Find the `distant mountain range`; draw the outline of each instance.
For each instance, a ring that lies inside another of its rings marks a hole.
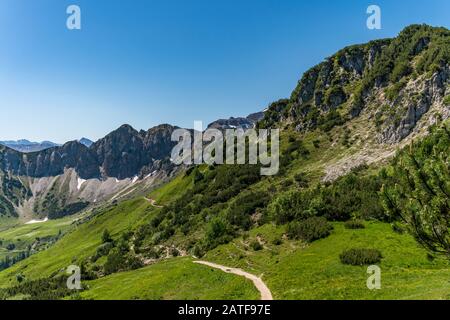
[[[61,146],[61,144],[55,143],[50,141],[34,142],[30,141],[26,139],[21,139],[19,140],[12,140],[0,141],[0,145],[6,146],[12,149],[20,152],[27,153],[36,152],[55,147]],[[84,137],[77,141],[89,148],[94,142]]]
[[[177,127],[162,125],[146,130],[137,131],[128,125],[123,125],[95,143],[85,138],[50,147],[36,152],[22,152],[0,144],[0,216],[14,216],[22,217],[39,215],[42,211],[49,217],[54,218],[73,213],[84,208],[90,203],[99,203],[107,199],[111,201],[124,195],[139,190],[146,190],[178,170],[170,161],[170,151],[176,143],[171,141],[171,133]]]
[[[75,169],[79,176],[84,179],[113,177],[119,179],[123,179],[153,172],[156,161],[169,158],[170,151],[176,143],[171,141],[171,134],[175,127],[168,125],[162,125],[152,128],[147,131],[141,130],[140,132],[126,124],[94,143],[86,138],[75,141],[71,141],[62,145],[52,144],[47,144],[45,150],[43,144],[35,145],[34,152],[30,154],[32,145],[21,140],[23,144],[5,144],[0,147],[0,171],[7,171],[17,175],[39,178],[59,175],[64,173],[64,169],[71,168]],[[40,145],[41,150],[37,150]]]
[[[39,151],[53,147],[58,146],[60,145],[58,144],[50,141],[34,142],[24,139],[20,139],[22,140],[12,141],[0,141],[0,144],[8,147],[17,151],[24,152],[34,152]]]
[[[380,161],[393,153],[386,148],[400,146],[401,141],[413,133],[418,134],[432,124],[450,117],[449,100],[450,65],[446,54],[448,46],[448,30],[423,26],[412,26],[405,29],[397,38],[372,41],[366,44],[346,47],[304,73],[290,97],[273,103],[266,110],[244,117],[220,119],[209,124],[207,128],[227,129],[241,127],[245,129],[252,128],[257,124],[262,128],[280,128],[288,132],[317,134],[317,129],[330,135],[327,140],[332,141],[331,129],[343,126],[342,142],[346,148],[356,148],[351,157],[340,159],[338,163],[324,169],[324,180],[332,180],[344,174],[358,165]],[[175,127],[165,123],[147,130],[138,131],[128,125],[124,125],[94,143],[85,138],[60,145],[50,142],[35,143],[25,140],[0,142],[0,195],[0,203],[4,204],[4,212],[12,212],[20,206],[29,208],[31,212],[45,212],[45,208],[29,201],[31,192],[36,199],[51,199],[44,203],[52,203],[56,193],[62,199],[68,184],[73,193],[73,202],[81,199],[95,203],[117,191],[113,185],[119,181],[142,179],[156,175],[168,176],[174,172],[174,166],[170,159],[170,153],[175,144],[170,138]],[[61,182],[57,187],[49,178],[61,176]],[[86,180],[97,180],[92,188]],[[316,148],[321,148],[318,137],[315,141]]]

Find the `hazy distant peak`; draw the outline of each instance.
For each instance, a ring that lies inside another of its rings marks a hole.
[[[84,137],[79,140],[77,141],[80,143],[84,145],[89,148],[94,142],[87,138]]]
[[[16,141],[12,140],[6,141],[0,141],[0,144],[8,147],[17,151],[24,152],[24,153],[31,152],[41,151],[50,148],[55,147],[60,145],[50,141],[34,142],[32,142],[26,139],[20,139]]]

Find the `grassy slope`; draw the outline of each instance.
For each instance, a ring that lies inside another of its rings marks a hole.
[[[70,265],[93,254],[101,242],[101,235],[104,229],[108,229],[113,236],[118,234],[127,229],[135,226],[140,223],[150,215],[154,209],[146,200],[141,198],[122,203],[93,217],[90,221],[79,225],[49,249],[34,255],[27,259],[0,273],[0,287],[4,287],[14,283],[16,274],[21,273],[30,279],[42,278],[66,268]]]
[[[119,273],[96,280],[88,282],[89,290],[82,292],[81,296],[86,299],[147,299],[156,300],[163,299],[167,300],[176,299],[257,299],[259,294],[250,281],[240,277],[192,263],[191,259],[187,258],[173,258],[145,268],[128,272]]]
[[[263,278],[276,299],[450,299],[450,264],[442,261],[429,262],[425,253],[409,235],[395,234],[387,223],[371,222],[363,230],[346,230],[341,223],[334,223],[335,229],[330,237],[315,242],[309,246],[297,241],[284,240],[282,245],[277,246],[272,243],[273,239],[282,237],[284,228],[267,225],[252,230],[248,239],[239,238],[229,244],[221,246],[206,255],[205,260],[242,268],[247,271],[258,275],[263,274]],[[190,299],[229,299],[240,298],[251,299],[259,297],[250,283],[239,277],[224,274],[220,271],[196,265],[186,258],[177,258],[137,270],[113,275],[89,282],[90,290],[83,292],[82,297],[90,299]],[[143,198],[125,202],[110,210],[98,215],[90,221],[79,226],[48,250],[35,255],[0,273],[0,286],[6,286],[14,281],[15,275],[20,272],[31,278],[47,276],[71,264],[73,259],[86,257],[92,254],[100,242],[100,234],[107,227],[114,235],[147,219],[154,209]],[[345,266],[339,262],[339,255],[345,248],[364,247],[381,249],[384,258],[380,266],[382,270],[382,290],[371,291],[366,288],[366,267]],[[255,252],[248,248],[248,243],[259,235],[265,243],[263,251]],[[177,187],[185,183],[180,180],[173,182]]]
[[[193,186],[193,180],[191,176],[187,176],[186,177],[184,173],[180,173],[179,175],[167,183],[156,189],[150,193],[150,197],[155,200],[157,204],[161,204],[162,205],[172,201],[182,194],[186,190]]]
[[[276,246],[271,243],[273,239],[283,234],[283,228],[268,225],[252,230],[247,241],[240,238],[229,244],[222,246],[207,254],[203,259],[231,266],[236,266],[258,275],[263,274],[263,279],[272,291],[275,299],[450,299],[450,263],[443,261],[430,262],[427,258],[425,250],[419,248],[413,238],[408,235],[394,233],[388,224],[373,222],[367,224],[366,229],[358,230],[346,230],[341,222],[334,224],[335,229],[330,237],[317,241],[306,247],[300,242],[284,240],[282,245]],[[366,288],[367,274],[366,267],[343,265],[339,260],[339,255],[344,249],[355,248],[375,248],[381,250],[384,257],[380,265],[382,272],[382,289],[373,291]],[[257,252],[246,248],[245,244],[258,236],[265,240],[265,249]]]
[[[284,231],[282,227],[267,225],[251,231],[251,238],[245,241],[241,238],[227,245],[222,246],[209,253],[204,259],[230,266],[237,266],[258,275],[263,274],[263,278],[271,289],[276,299],[428,299],[432,298],[443,299],[450,298],[450,264],[442,261],[429,262],[425,253],[409,235],[395,234],[387,223],[367,223],[367,228],[363,230],[346,230],[341,223],[335,223],[335,230],[329,238],[318,241],[306,248],[299,242],[285,240],[282,246],[271,245],[271,241],[276,237],[281,237]],[[325,164],[346,152],[353,153],[339,144],[332,146],[327,137],[316,133],[306,137],[305,142],[311,153],[307,159],[296,159],[286,176],[291,177],[297,172],[307,172],[312,181],[318,181]],[[339,255],[344,249],[353,247],[372,247],[380,249],[385,257],[380,265],[382,269],[382,290],[369,291],[366,286],[367,274],[365,267],[346,266],[340,263]],[[185,178],[179,177],[151,196],[165,203],[177,195],[184,188],[192,183]],[[263,251],[256,252],[245,248],[252,238],[259,234],[267,240]],[[266,189],[268,184],[279,183],[279,176],[257,184],[250,189]],[[317,149],[312,146],[312,139],[321,139],[321,146]],[[134,277],[134,272],[130,272],[129,277]],[[113,288],[114,279],[109,282]],[[116,282],[117,287],[123,287]]]
[[[176,258],[134,271],[114,274],[88,283],[91,289],[82,293],[82,297],[88,299],[243,299],[256,299],[259,295],[251,282],[237,276],[228,274],[192,263],[189,258]],[[16,283],[16,274],[21,273],[29,279],[48,277],[74,263],[93,254],[100,243],[103,230],[107,228],[114,236],[147,220],[155,210],[147,201],[141,198],[123,203],[96,216],[89,221],[78,226],[54,245],[45,251],[38,253],[6,270],[0,272],[0,287],[7,287]],[[15,230],[8,231],[11,237],[21,235],[32,226],[22,226]],[[50,230],[52,226],[57,227],[56,221],[47,225],[43,223],[41,227]]]
[[[14,252],[9,252],[4,248],[7,243],[13,243],[17,246],[15,252],[18,252],[26,250],[27,246],[33,243],[36,238],[41,238],[57,236],[60,232],[64,233],[70,229],[72,222],[76,219],[73,217],[67,217],[67,218],[56,220],[51,220],[43,223],[31,224],[21,224],[2,231],[0,231],[0,238],[3,242],[3,248],[0,248],[0,259],[7,255],[9,255]]]
[[[241,238],[208,253],[204,259],[230,266],[238,266],[249,272],[262,275],[276,299],[413,299],[450,298],[450,265],[442,261],[429,262],[425,251],[417,246],[416,242],[409,236],[394,233],[388,224],[369,222],[365,230],[346,230],[341,223],[335,223],[335,230],[329,238],[318,241],[305,248],[301,242],[285,240],[281,246],[275,246],[270,242],[276,237],[281,237],[284,231],[282,227],[268,225],[252,230],[250,238],[245,241]],[[210,299],[233,297],[253,298],[258,296],[237,284],[247,282],[239,277],[231,276],[228,289],[222,293],[216,286],[225,286],[214,277],[221,277],[221,271],[211,271],[215,276],[200,277],[196,274],[210,269],[204,266],[196,266],[187,260],[177,258],[138,270],[116,274],[90,282],[91,289],[83,293],[83,297],[101,299],[117,298],[124,299],[139,298],[143,299],[198,298]],[[70,264],[73,258],[81,258],[91,255],[100,242],[100,234],[106,226],[114,235],[132,225],[136,225],[146,217],[145,210],[153,210],[147,201],[141,199],[123,203],[113,210],[98,216],[92,221],[80,226],[47,251],[34,256],[0,273],[0,286],[8,285],[19,271],[30,277],[45,276]],[[354,152],[353,147],[349,150],[338,143],[333,145],[326,135],[315,133],[305,137],[305,143],[311,153],[308,157],[295,159],[284,177],[272,177],[249,188],[255,190],[265,190],[271,183],[280,186],[280,182],[298,172],[307,172],[312,182],[317,182],[322,174],[324,166],[338,155]],[[380,249],[385,257],[380,265],[382,269],[382,290],[371,291],[366,288],[367,268],[341,265],[339,255],[344,249],[352,247],[368,247]],[[160,204],[165,204],[174,199],[192,184],[190,177],[180,175],[149,195]],[[266,242],[264,250],[256,252],[244,247],[259,234]],[[312,139],[321,139],[320,148],[312,147]],[[203,279],[211,281],[207,286],[197,286]],[[182,285],[172,286],[184,279]],[[184,237],[178,241],[187,241]],[[337,131],[333,135],[340,136]]]

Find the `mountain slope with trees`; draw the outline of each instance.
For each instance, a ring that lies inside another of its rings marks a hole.
[[[257,127],[281,127],[280,173],[274,176],[263,177],[255,165],[200,165],[181,169],[174,179],[143,197],[124,202],[114,201],[93,211],[74,225],[72,230],[48,249],[21,261],[0,273],[0,287],[15,288],[14,294],[27,294],[28,286],[19,284],[39,280],[54,281],[64,276],[62,269],[71,262],[82,266],[83,278],[88,286],[82,296],[100,298],[110,296],[101,289],[102,285],[114,286],[127,279],[138,282],[140,276],[163,264],[193,256],[233,267],[239,267],[254,274],[264,273],[264,279],[277,298],[302,299],[312,298],[329,299],[338,298],[365,299],[449,298],[450,290],[442,280],[448,278],[449,190],[448,180],[450,146],[448,123],[450,114],[449,85],[449,31],[444,28],[414,25],[402,31],[397,38],[376,41],[346,48],[305,73],[291,97],[271,104]],[[92,146],[101,169],[109,175],[123,177],[131,175],[149,160],[148,154],[141,154],[138,150],[151,150],[161,158],[170,147],[163,142],[171,138],[163,125],[150,134],[137,131],[126,125]],[[385,272],[385,291],[371,291],[366,288],[367,264],[380,264]],[[137,291],[138,297],[147,297],[143,291]],[[18,187],[13,193],[26,192]],[[127,153],[126,161],[118,156]]]

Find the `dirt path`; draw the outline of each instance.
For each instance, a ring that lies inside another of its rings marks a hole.
[[[214,268],[219,269],[224,272],[242,276],[252,281],[255,286],[261,295],[261,300],[273,300],[273,298],[270,290],[262,280],[261,278],[237,268],[231,268],[217,264],[205,261],[192,261],[195,263],[205,265]],[[151,205],[157,208],[163,208],[163,206],[156,205],[156,201],[150,198],[144,197]]]
[[[205,265],[214,268],[219,269],[227,273],[230,273],[245,277],[246,278],[251,280],[261,295],[261,300],[273,300],[273,298],[270,290],[262,280],[261,278],[237,268],[231,268],[217,264],[205,261],[194,261],[194,263]]]
[[[149,203],[150,202],[151,205],[157,208],[163,208],[163,206],[156,205],[156,201],[154,199],[148,198],[145,197],[145,201],[146,199]]]

